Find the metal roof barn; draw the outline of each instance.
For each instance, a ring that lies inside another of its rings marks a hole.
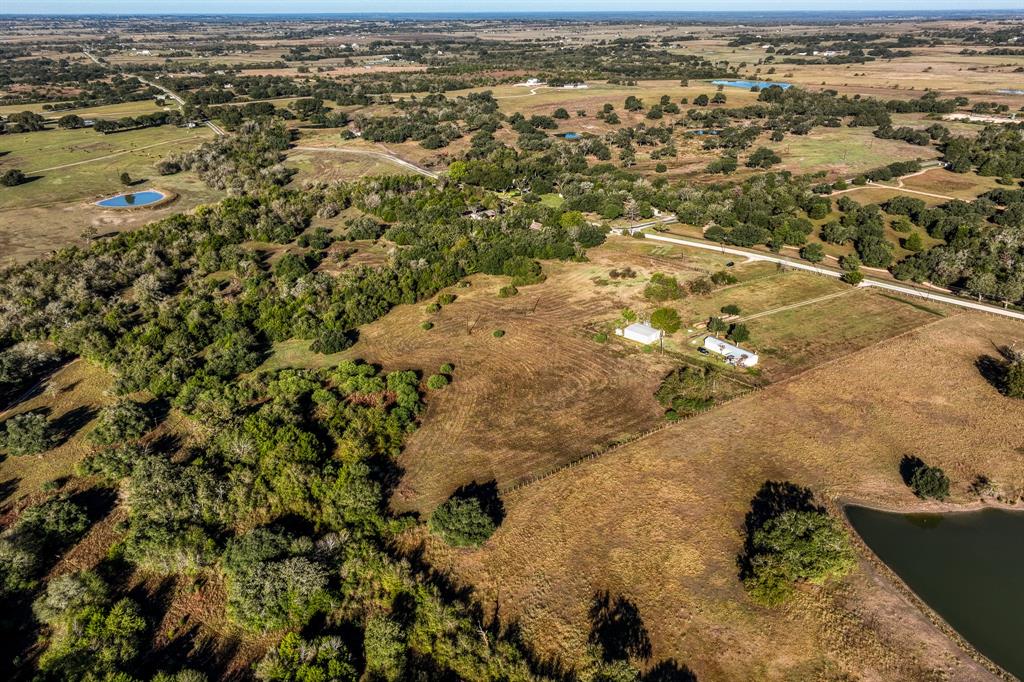
[[[656,343],[662,338],[662,332],[646,323],[634,323],[621,330],[621,335],[628,339],[647,345]]]
[[[741,367],[751,367],[756,365],[759,359],[757,355],[751,351],[746,350],[722,340],[714,337],[709,336],[704,339],[704,347],[710,351],[724,356],[727,361]]]

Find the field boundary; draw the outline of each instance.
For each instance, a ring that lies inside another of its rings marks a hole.
[[[864,347],[842,356],[833,358],[813,367],[765,386],[754,386],[705,409],[690,413],[674,421],[667,421],[653,428],[608,444],[592,452],[538,474],[521,477],[516,482],[499,487],[499,492],[503,495],[511,495],[525,488],[552,477],[561,472],[588,462],[645,439],[662,431],[718,409],[732,402],[766,390],[785,385],[812,372],[825,368],[872,350],[877,347],[958,317],[960,312],[918,326]]]

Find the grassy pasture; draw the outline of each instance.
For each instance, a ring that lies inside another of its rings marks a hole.
[[[23,261],[71,243],[79,243],[83,231],[93,227],[101,235],[132,228],[219,199],[220,193],[210,189],[191,172],[162,177],[155,174],[154,164],[174,152],[194,147],[213,135],[208,128],[184,129],[166,126],[105,136],[90,130],[53,130],[6,136],[0,141],[0,149],[9,153],[0,156],[0,170],[20,167],[32,180],[16,187],[0,187],[0,264]],[[92,205],[96,199],[126,191],[118,177],[123,170],[140,183],[133,189],[138,190],[154,187],[175,193],[179,198],[163,207],[132,210],[102,209]]]
[[[842,499],[906,507],[921,507],[900,479],[897,463],[910,452],[944,468],[953,479],[955,499],[967,500],[966,485],[981,471],[1004,485],[1020,484],[1018,439],[1006,438],[1024,418],[1024,404],[1001,397],[978,373],[974,361],[997,344],[1022,338],[1019,324],[990,317],[959,315],[851,355],[745,397],[522,490],[506,499],[507,518],[495,536],[478,552],[455,552],[431,543],[430,557],[473,588],[482,605],[499,605],[502,620],[518,623],[527,639],[544,654],[571,663],[584,651],[591,597],[600,589],[623,595],[635,603],[654,647],[648,664],[672,658],[691,667],[700,680],[940,679],[975,680],[988,678],[866,562],[839,586],[803,589],[785,608],[765,609],[750,603],[736,577],[735,557],[742,545],[741,525],[751,497],[766,479],[805,483],[832,506]]]
[[[171,107],[158,107],[153,99],[144,100],[58,111],[47,111],[43,109],[43,103],[0,106],[0,115],[7,115],[24,111],[30,111],[38,113],[48,118],[58,119],[66,114],[75,114],[83,118],[117,119],[126,116],[137,116],[162,110]]]

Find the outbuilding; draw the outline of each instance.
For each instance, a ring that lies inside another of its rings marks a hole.
[[[662,331],[655,328],[645,323],[634,323],[623,329],[617,329],[616,333],[626,338],[640,343],[646,345],[650,345],[658,342],[662,337]]]
[[[728,363],[741,367],[753,367],[758,363],[759,357],[754,353],[712,336],[708,336],[704,340],[703,346],[709,351],[723,356]]]

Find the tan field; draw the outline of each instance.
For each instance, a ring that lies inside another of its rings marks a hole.
[[[598,589],[624,595],[636,603],[653,643],[652,662],[672,658],[689,665],[701,680],[767,679],[984,680],[988,675],[944,637],[865,560],[851,577],[835,587],[803,589],[798,599],[779,610],[757,607],[746,597],[735,574],[743,516],[754,493],[765,480],[787,480],[809,486],[833,508],[844,501],[917,508],[922,506],[900,480],[897,463],[908,452],[943,467],[952,477],[956,502],[967,501],[966,485],[981,472],[1008,490],[1021,487],[1018,428],[1024,421],[1024,406],[1000,396],[981,376],[973,363],[998,345],[1022,338],[1019,324],[987,317],[963,315],[946,319],[814,369],[790,381],[779,383],[521,490],[506,499],[507,517],[498,533],[478,552],[451,552],[433,546],[435,560],[446,563],[508,622],[517,622],[543,653],[571,663],[580,655],[585,640],[587,606]]]

